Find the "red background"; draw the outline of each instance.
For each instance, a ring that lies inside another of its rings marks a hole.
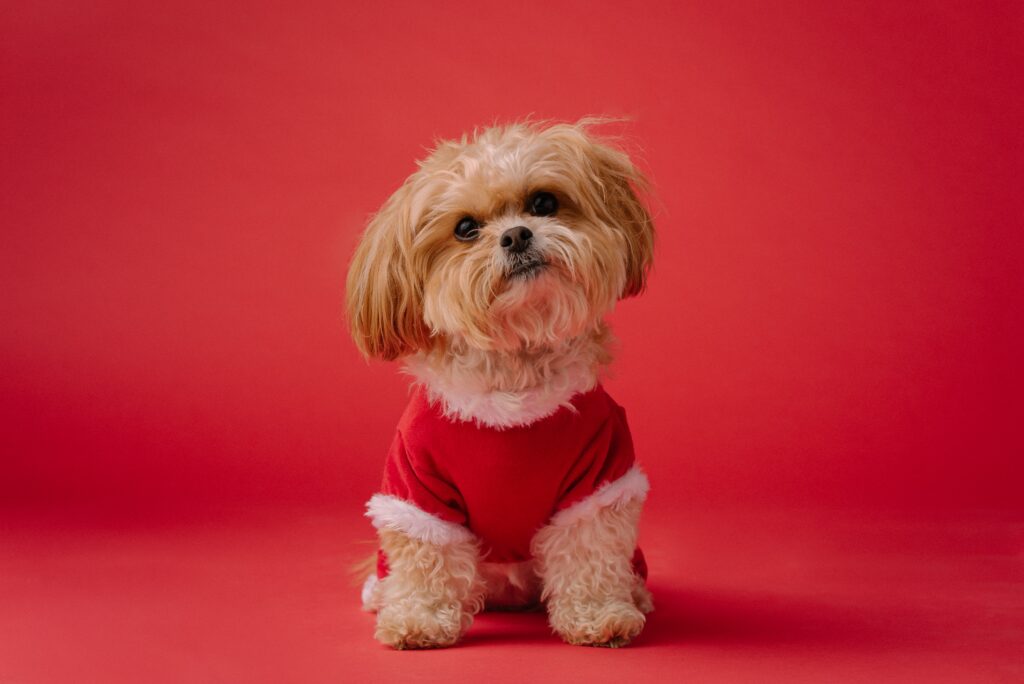
[[[676,679],[997,681],[1023,678],[1024,532],[1021,402],[1024,19],[1019,3],[597,3],[556,0],[531,6],[496,2],[263,4],[24,3],[0,9],[3,246],[0,250],[0,448],[0,679],[15,681],[322,681],[499,675],[526,660],[554,676],[651,676]],[[637,448],[654,484],[643,533],[659,608],[636,647],[620,653],[568,648],[548,635],[541,616],[484,616],[462,649],[426,655],[393,654],[372,642],[372,617],[360,614],[344,568],[369,548],[360,506],[379,481],[382,456],[405,400],[406,381],[393,366],[364,363],[347,337],[341,313],[344,270],[365,220],[401,182],[433,139],[529,115],[571,120],[593,113],[631,118],[619,131],[654,182],[659,243],[648,294],[621,305],[612,318],[622,347],[608,388],[629,412]]]

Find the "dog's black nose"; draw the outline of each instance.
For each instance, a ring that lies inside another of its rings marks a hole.
[[[503,232],[499,241],[500,246],[510,253],[520,253],[527,249],[529,243],[533,236],[532,232],[526,226],[516,226]]]

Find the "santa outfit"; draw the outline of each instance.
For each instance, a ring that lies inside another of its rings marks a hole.
[[[418,384],[401,419],[387,457],[381,491],[369,500],[366,513],[376,528],[395,530],[435,545],[477,539],[483,561],[516,563],[530,559],[530,542],[538,530],[547,525],[567,525],[591,517],[603,507],[647,496],[648,479],[635,463],[633,446],[624,411],[599,385],[575,396],[549,416],[523,426],[500,429],[446,416],[440,402],[432,402],[426,389]],[[633,566],[640,576],[647,576],[642,554],[637,548]],[[387,575],[387,559],[380,552],[377,576]]]

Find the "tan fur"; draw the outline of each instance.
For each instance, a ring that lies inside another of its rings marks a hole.
[[[397,649],[446,647],[455,644],[470,626],[473,615],[486,606],[492,610],[529,609],[544,601],[552,628],[569,644],[617,647],[626,645],[644,628],[644,614],[653,611],[653,600],[642,579],[633,572],[632,562],[642,501],[633,500],[604,507],[595,516],[567,525],[550,525],[539,531],[532,543],[533,560],[516,563],[481,563],[476,545],[470,542],[433,545],[391,530],[381,530],[380,542],[389,560],[389,574],[375,587],[372,606],[377,612],[376,639]]]
[[[466,139],[441,143],[371,220],[350,266],[347,287],[348,318],[357,345],[365,354],[387,359],[457,343],[484,350],[505,350],[556,343],[593,329],[618,299],[642,291],[653,248],[653,223],[638,194],[647,184],[625,154],[596,139],[589,131],[590,121],[576,124],[534,125],[518,124],[488,129]],[[542,274],[528,282],[507,279],[498,241],[503,230],[516,225],[529,226],[549,265]],[[527,214],[525,204],[530,195],[540,190],[555,193],[561,206],[555,216],[539,217]],[[453,239],[455,223],[470,215],[482,224],[479,238],[469,243]]]
[[[398,649],[443,647],[455,644],[472,623],[473,615],[482,609],[484,600],[484,585],[477,571],[479,553],[475,543],[459,542],[442,545],[433,545],[392,530],[380,530],[380,545],[388,557],[389,573],[374,589],[373,605],[377,610],[376,638],[383,643]]]
[[[418,365],[444,374],[444,383],[430,383],[454,386],[476,393],[497,390],[507,392],[522,391],[551,383],[570,366],[581,362],[590,374],[595,375],[611,361],[611,333],[605,324],[599,323],[587,334],[553,345],[495,352],[484,352],[468,348],[453,348],[425,353],[416,360]]]
[[[652,260],[654,228],[642,198],[647,183],[625,154],[595,135],[593,119],[571,124],[515,124],[486,129],[456,141],[441,142],[370,221],[350,266],[347,283],[347,317],[357,346],[365,355],[387,359],[409,357],[409,368],[452,417],[499,428],[528,424],[565,405],[574,394],[591,389],[611,359],[611,336],[603,319],[619,299],[642,292]],[[552,626],[569,643],[617,646],[637,636],[652,605],[649,593],[630,568],[641,502],[611,504],[590,518],[566,525],[548,525],[534,539],[535,563],[481,564],[477,547],[468,541],[435,546],[388,529],[381,532],[381,545],[389,560],[390,574],[369,591],[369,607],[378,610],[376,638],[396,648],[428,648],[455,644],[486,599],[491,607],[523,607],[545,598]],[[506,229],[527,226],[533,235],[531,246],[543,263],[530,278],[516,277],[498,240]],[[528,199],[540,190],[554,194],[559,208],[550,216],[534,216],[528,212]],[[452,231],[464,217],[471,217],[480,225],[476,240],[458,241]]]
[[[483,351],[460,345],[420,353],[407,360],[405,369],[426,387],[432,401],[438,402],[448,416],[456,420],[472,420],[484,425],[501,428],[530,423],[551,414],[564,404],[567,397],[594,389],[611,358],[612,335],[603,321],[585,334],[561,342],[524,349]]]
[[[358,246],[349,269],[346,288],[348,318],[354,341],[363,354],[390,360],[426,345],[429,335],[422,319],[421,302],[421,288],[409,258],[416,227],[408,205],[416,191],[416,183],[407,182],[387,202],[371,221]]]
[[[606,506],[593,517],[567,525],[550,525],[539,531],[532,544],[551,626],[569,644],[617,647],[625,645],[639,634],[645,623],[644,613],[654,609],[650,595],[632,569],[632,558],[636,547],[637,529],[642,503],[637,500]]]

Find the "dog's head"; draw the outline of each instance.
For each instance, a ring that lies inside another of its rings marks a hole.
[[[354,255],[347,281],[347,310],[354,339],[364,354],[390,359],[453,342],[483,350],[532,348],[572,338],[597,325],[618,299],[641,292],[652,259],[653,224],[638,194],[646,185],[626,154],[592,137],[585,121],[578,124],[533,125],[521,124],[486,129],[469,138],[441,143],[394,194],[371,221]]]

